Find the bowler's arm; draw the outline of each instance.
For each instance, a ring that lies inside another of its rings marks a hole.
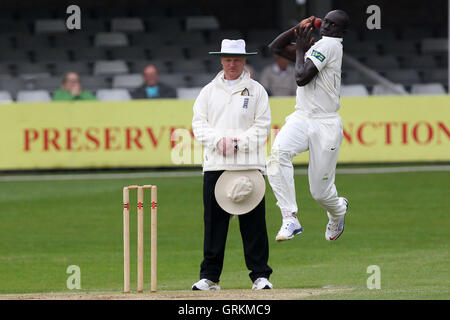
[[[312,29],[303,28],[296,26],[281,34],[270,43],[268,47],[272,53],[283,57],[295,63],[295,77],[298,86],[304,86],[310,82],[315,77],[319,71],[310,59],[304,59],[305,54],[311,45],[311,33]],[[291,42],[296,39],[296,44]]]
[[[319,71],[312,61],[308,58],[306,61],[304,56],[311,46],[311,38],[312,28],[298,28],[298,32],[296,32],[296,52],[295,71],[295,75],[296,81],[298,86],[305,86],[317,75]]]
[[[309,58],[304,61],[304,52],[299,52],[301,53],[297,53],[298,57],[298,58],[295,65],[295,77],[297,85],[301,87],[307,85],[318,73],[319,72],[317,68],[314,64]]]
[[[294,32],[295,27],[294,27],[282,33],[271,42],[268,46],[269,50],[274,54],[285,58],[292,62],[295,62],[296,56],[296,46],[292,43],[295,38],[295,30]]]

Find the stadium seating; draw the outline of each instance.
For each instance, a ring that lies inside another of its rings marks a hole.
[[[221,62],[219,58],[216,56],[209,56],[205,57],[205,59],[206,62],[208,67],[208,72],[215,73],[219,72],[222,68]]]
[[[147,24],[149,31],[151,32],[163,34],[166,36],[170,35],[179,34],[183,32],[182,23],[183,25],[183,20],[177,17],[170,17],[172,18],[161,16],[151,17],[145,20]]]
[[[45,64],[39,63],[33,63],[28,62],[24,63],[21,63],[13,64],[13,70],[14,68],[16,74],[20,76],[22,76],[28,74],[49,74],[49,69]]]
[[[110,30],[107,27],[107,25],[109,20],[96,18],[97,19],[83,19],[82,23],[83,25],[83,29],[84,29],[88,32],[105,32]]]
[[[49,92],[46,90],[20,90],[17,94],[17,101],[20,102],[47,102],[51,101],[51,97]]]
[[[387,70],[398,69],[400,68],[399,63],[396,57],[394,56],[388,55],[390,56],[371,56],[371,57],[367,59],[366,64],[373,69],[377,70],[378,71],[383,71]]]
[[[96,76],[85,76],[81,77],[81,79],[82,87],[87,90],[91,91],[95,91],[99,89],[106,88],[110,88],[110,76],[108,75],[98,75]]]
[[[176,60],[180,59],[181,60],[185,58],[184,50],[183,48],[178,46],[171,45],[169,46],[152,46],[150,50],[150,54],[153,60],[154,59],[161,59],[172,60]]]
[[[161,46],[162,45],[166,45],[170,43],[170,41],[165,34],[161,33],[151,32],[153,33],[138,33],[132,34],[129,36],[131,40],[131,44],[134,46],[147,47],[151,47],[157,44]]]
[[[91,36],[83,33],[67,33],[63,34],[56,34],[51,36],[50,41],[54,47],[70,49],[78,49],[82,48],[85,49],[91,47]],[[86,22],[83,22],[83,26],[84,24]]]
[[[189,32],[185,32],[176,40],[175,44],[182,47],[198,45],[202,45],[206,43],[206,39],[202,32],[194,31],[187,31]]]
[[[16,96],[18,91],[24,89],[31,89],[28,83],[28,86],[23,79],[18,77],[13,78],[9,76],[7,77],[0,77],[0,90],[8,91],[14,99]]]
[[[11,49],[12,47],[12,42],[10,38],[8,37],[0,37],[0,47],[2,48]]]
[[[109,49],[109,55],[110,53],[112,59],[143,60],[147,59],[148,57],[146,50],[146,49],[139,46],[133,47],[129,46],[131,47],[114,47]]]
[[[163,7],[159,6],[154,6],[154,7],[146,5],[144,6],[133,6],[130,10],[130,15],[134,17],[165,17],[167,14],[167,9]]]
[[[207,59],[209,55],[209,52],[220,51],[220,48],[218,49],[214,46],[210,44],[204,44],[202,45],[190,45],[186,46],[187,53],[189,58],[196,59],[197,58]]]
[[[129,43],[128,39],[125,33],[119,32],[112,32],[110,33],[102,32],[96,34],[94,40],[94,45],[97,47],[102,47],[123,46],[127,46]]]
[[[225,30],[219,29],[221,30],[211,30],[210,29],[208,39],[209,37],[209,43],[213,44],[216,46],[219,44],[222,39],[241,39],[244,37],[242,32],[241,31],[236,29],[231,29]]]
[[[194,73],[194,74],[207,72],[206,62],[202,59],[192,59],[188,61],[184,60],[174,60],[171,65],[172,70],[178,72],[190,73]]]
[[[113,5],[109,6],[97,7],[89,8],[89,13],[91,18],[96,19],[100,17],[107,18],[120,17],[126,15],[126,9],[122,7]]]
[[[94,64],[93,74],[96,75],[105,75],[124,74],[129,72],[129,69],[125,61],[121,60],[102,60],[100,61],[96,61]]]
[[[14,102],[13,101],[13,99],[11,95],[8,91],[0,91],[0,104],[5,104]]]
[[[424,75],[423,77],[425,81],[425,82],[429,83],[430,82],[435,83],[433,82],[438,82],[444,85],[448,85],[448,70],[444,69],[434,69],[430,70],[424,71]]]
[[[35,8],[32,10],[22,10],[18,12],[21,21],[25,20],[49,19],[52,18],[52,11],[44,8]]]
[[[69,55],[69,51],[65,48],[49,48],[48,47],[37,50],[30,51],[32,52],[32,57],[33,61],[38,62],[44,64],[57,61],[67,61],[67,63],[70,59]]]
[[[175,73],[171,74],[160,74],[159,80],[164,83],[172,86],[176,88],[179,87],[189,87],[190,79],[191,79],[189,74],[179,73]]]
[[[202,87],[209,83],[210,82],[216,77],[217,73],[198,73],[200,74],[195,74],[195,76],[191,77],[190,82],[191,86],[196,87]]]
[[[344,85],[357,84],[362,84],[366,86],[371,86],[375,84],[376,83],[372,80],[365,77],[358,71],[351,69],[343,69],[346,71],[343,71],[342,76],[342,82]]]
[[[417,70],[412,69],[408,69],[400,70],[396,69],[398,70],[390,70],[385,72],[386,77],[390,80],[394,82],[399,83],[406,85],[410,85],[414,83],[418,83],[422,81],[421,80],[417,71]]]
[[[212,30],[219,29],[220,25],[218,19],[214,16],[191,16],[186,18],[186,30]]]
[[[264,45],[268,45],[275,37],[279,35],[279,31],[275,29],[250,29],[247,33],[247,39],[246,39],[248,43],[255,43]]]
[[[61,32],[65,33],[67,30],[66,24],[64,19],[46,19],[40,20],[40,19],[35,21],[35,24],[34,29],[37,34],[42,33],[61,33]]]
[[[409,68],[421,70],[426,69],[433,69],[438,67],[438,65],[436,59],[431,55],[415,55],[413,56],[406,56],[401,58],[401,67],[404,68]]]
[[[365,32],[364,35],[364,41],[382,42],[389,41],[394,42],[396,39],[395,31],[393,29],[389,28],[385,27],[387,28],[382,28],[378,30],[372,30],[369,32]]]
[[[180,99],[196,99],[200,92],[202,88],[203,87],[199,87],[185,88],[179,87],[181,88],[177,88],[177,97]]]
[[[426,84],[413,84],[411,87],[411,94],[420,95],[442,95],[447,94],[443,85],[439,83],[428,83]]]
[[[79,48],[73,51],[72,52],[73,56],[76,61],[85,61],[94,62],[98,60],[106,60],[107,58],[107,51],[105,48],[93,47],[87,47],[89,48],[85,48],[81,49]]]
[[[114,32],[141,32],[145,31],[145,27],[143,22],[142,19],[138,18],[130,18],[127,17],[123,18],[113,18],[111,21],[111,30]]]
[[[5,62],[30,62],[31,58],[29,53],[27,50],[19,49],[8,49],[4,48],[6,49],[0,50],[0,61]]]
[[[119,88],[115,89],[99,89],[96,94],[97,99],[101,101],[126,101],[131,100],[131,96],[128,90]]]
[[[433,34],[433,30],[430,28],[419,27],[409,26],[409,27],[401,29],[401,35],[400,35],[403,40],[411,40],[425,38],[432,38]]]
[[[20,34],[29,33],[31,28],[30,29],[30,24],[26,21],[0,20],[0,29],[3,30],[7,30],[12,33],[16,34]]]
[[[349,54],[358,56],[373,55],[378,55],[379,53],[379,44],[376,42],[370,42],[366,41],[368,42],[350,42],[349,44],[345,43],[344,46],[344,51]]]
[[[46,90],[51,93],[60,88],[62,84],[62,76],[57,76],[59,77],[50,77],[45,79],[45,81],[36,81],[34,84],[34,89],[39,90]]]
[[[80,74],[84,89],[94,91],[113,88],[130,90],[142,84],[142,69],[152,63],[160,72],[160,80],[178,89],[180,97],[192,97],[195,93],[195,88],[203,86],[213,79],[222,67],[218,57],[208,55],[208,51],[220,51],[220,41],[225,38],[233,39],[242,38],[247,41],[247,51],[258,51],[258,55],[247,60],[257,74],[266,66],[273,62],[267,46],[282,30],[271,27],[234,29],[210,13],[202,12],[202,8],[188,6],[175,9],[163,6],[153,7],[148,5],[140,7],[94,7],[83,9],[82,30],[68,32],[65,23],[66,14],[50,9],[42,9],[18,11],[2,10],[0,16],[0,91],[9,93],[9,99],[22,99],[45,101],[43,91],[37,93],[32,90],[46,90],[48,94],[60,87],[63,74],[71,70]],[[413,94],[442,94],[448,91],[447,55],[448,41],[444,28],[429,26],[388,27],[363,33],[360,29],[350,29],[343,40],[344,52],[393,82],[406,88]],[[343,64],[341,96],[364,96],[368,94],[393,94],[348,65]],[[107,93],[111,98],[116,95]]]
[[[427,39],[422,39],[421,42],[421,52],[424,53],[440,53],[447,52],[448,48],[448,40],[443,38],[431,38]]]
[[[2,63],[1,65],[0,63],[0,75],[4,75],[9,76],[9,75],[11,71],[10,64],[6,63]]]
[[[81,61],[74,61],[68,62],[62,61],[56,61],[54,62],[49,64],[50,67],[49,67],[52,72],[53,75],[62,75],[66,73],[67,72],[72,71],[77,73],[81,75],[87,75],[91,73],[91,69],[88,63]]]
[[[112,86],[113,88],[117,88],[134,89],[139,87],[144,84],[143,83],[143,79],[142,74],[138,73],[136,74],[131,74],[117,75],[113,77]]]
[[[418,50],[418,42],[413,40],[394,41],[390,40],[392,41],[383,41],[379,43],[380,48],[381,46],[381,51],[386,55],[416,55],[419,53]]]
[[[38,50],[42,48],[48,48],[50,45],[50,39],[48,35],[34,35],[23,33],[25,34],[16,34],[12,36],[12,40],[14,44],[14,47],[20,49],[24,50],[25,49],[31,49]]]
[[[252,56],[247,59],[248,64],[249,64],[254,68],[258,70],[263,70],[264,68],[265,67],[273,63],[273,58],[271,57],[264,57],[261,55],[255,55],[257,56]]]
[[[152,60],[135,60],[131,61],[131,65],[130,70],[131,73],[142,73],[143,69],[150,64],[155,66],[159,72],[159,73],[163,74],[169,72],[169,69],[168,64],[166,60],[150,59]]]
[[[356,96],[368,96],[369,94],[368,90],[367,89],[364,85],[359,84],[355,84],[353,85],[341,85],[341,96],[343,97]]]
[[[377,84],[373,86],[372,95],[396,95],[399,94],[388,88],[380,84]],[[395,86],[396,88],[405,90],[404,86],[401,84],[396,84]]]

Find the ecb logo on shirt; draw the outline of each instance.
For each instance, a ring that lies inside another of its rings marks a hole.
[[[249,98],[244,98],[244,102],[243,107],[245,109],[249,108],[248,107]]]
[[[311,54],[311,56],[315,57],[321,62],[323,62],[325,60],[325,56],[321,53],[315,50],[313,50]]]

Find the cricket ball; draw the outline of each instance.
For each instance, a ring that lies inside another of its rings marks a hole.
[[[322,19],[318,18],[315,18],[313,24],[315,29],[320,29],[322,23]]]

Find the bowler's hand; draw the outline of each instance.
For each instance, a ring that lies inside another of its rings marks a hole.
[[[296,41],[297,49],[302,49],[304,53],[305,52],[308,51],[310,47],[314,44],[314,40],[315,40],[312,36],[313,27],[311,25],[307,25],[305,26],[299,26],[298,28],[294,29],[294,33],[296,38]]]
[[[310,16],[309,18],[306,18],[301,21],[298,25],[298,27],[309,27],[313,26],[313,22],[315,18],[314,16]]]

